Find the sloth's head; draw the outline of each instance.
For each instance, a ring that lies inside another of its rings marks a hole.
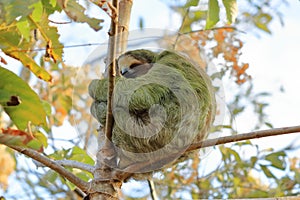
[[[141,76],[147,73],[151,68],[157,54],[153,52],[148,50],[140,49],[141,50],[137,50],[129,51],[119,57],[117,61],[118,67],[122,76],[126,78],[135,78],[139,76]]]

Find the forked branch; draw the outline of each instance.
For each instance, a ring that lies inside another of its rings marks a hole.
[[[36,151],[31,149],[26,148],[17,146],[8,146],[11,148],[33,159],[50,168],[58,173],[62,176],[69,180],[69,181],[75,185],[84,192],[86,192],[89,190],[89,186],[90,184],[84,181],[73,174],[55,161],[48,158],[42,155]]]

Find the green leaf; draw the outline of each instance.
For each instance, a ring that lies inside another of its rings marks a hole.
[[[18,60],[23,63],[24,67],[25,66],[32,71],[35,75],[43,80],[47,81],[51,81],[52,79],[51,75],[43,68],[36,64],[36,63],[33,58],[30,57],[27,53],[22,50],[26,49],[30,48],[32,44],[28,43],[29,42],[22,41],[22,37],[19,33],[18,29],[14,28],[16,29],[3,30],[5,29],[0,30],[0,47],[5,54]]]
[[[245,108],[246,107],[236,107],[232,112],[232,113],[234,116],[243,112]]]
[[[96,31],[100,30],[103,27],[99,25],[105,20],[100,19],[92,18],[91,18],[84,14],[85,10],[85,8],[79,4],[74,0],[58,0],[57,2],[59,5],[71,19],[77,22],[84,23],[86,23],[92,28]]]
[[[20,20],[20,21],[16,23],[16,25],[19,31],[26,40],[29,41],[30,37],[30,30],[29,26],[30,26],[27,20]]]
[[[49,17],[49,15],[54,13],[55,12],[60,12],[63,10],[60,8],[61,7],[57,5],[57,1],[55,0],[41,0],[41,1],[43,5],[43,12],[45,12]]]
[[[71,155],[69,158],[71,160],[76,160],[76,161],[92,165],[94,165],[94,160],[82,149],[76,146],[72,148]]]
[[[268,27],[269,24],[273,18],[272,16],[266,13],[261,13],[257,15],[254,18],[254,23],[257,27],[258,28],[270,34],[271,32],[269,28]]]
[[[198,5],[200,0],[188,0],[184,7],[198,6],[196,5]]]
[[[273,174],[269,169],[267,166],[263,165],[260,164],[260,166],[264,173],[268,178],[276,178]]]
[[[192,24],[193,24],[199,21],[200,20],[205,18],[207,13],[208,12],[200,10],[197,10],[193,11],[189,11],[189,13],[186,17],[183,23],[180,31],[184,33],[186,32],[190,32],[192,29]],[[185,9],[181,9],[184,10],[185,12]]]
[[[49,0],[49,2],[54,8],[56,6],[57,2],[56,0]]]
[[[71,190],[75,190],[76,188],[76,186],[74,184],[67,180],[65,180],[65,182],[70,189]]]
[[[219,14],[220,10],[218,2],[218,0],[209,0],[208,7],[208,11],[206,21],[206,25],[205,29],[209,29],[213,27],[219,20]]]
[[[34,4],[31,6],[33,9],[33,11],[31,15],[33,20],[34,20],[38,22],[41,20],[43,13],[43,6],[41,1],[38,1],[38,2]]]
[[[63,49],[63,45],[60,43],[59,38],[60,35],[58,33],[57,27],[50,26],[49,24],[49,20],[47,15],[43,15],[40,21],[38,22],[31,18],[31,21],[33,25],[40,33],[44,39],[51,50],[51,51],[47,53],[51,53],[51,57],[54,62],[54,63],[58,60],[62,60]]]
[[[264,122],[266,123],[264,124],[270,128],[274,128],[272,124],[268,122]]]
[[[26,144],[26,146],[30,148],[38,151],[42,151],[43,149],[43,144],[38,140],[34,138],[35,139],[33,139]]]
[[[298,170],[297,172],[298,169],[294,171],[293,169],[293,171],[295,174],[294,178],[295,176],[295,182],[296,180],[299,184],[300,182],[300,173]]]
[[[81,171],[77,173],[75,173],[76,176],[85,181],[88,181],[92,179],[93,178],[92,174],[87,172]]]
[[[285,159],[286,155],[284,151],[280,151],[278,152],[272,153],[268,155],[267,155],[265,159],[271,162],[272,166],[278,169],[284,170],[286,166]]]
[[[29,55],[24,52],[18,51],[8,51],[4,50],[5,53],[10,56],[22,62],[25,66],[26,67],[32,72],[39,78],[45,81],[50,82],[51,82],[52,78],[52,76],[43,68],[38,65]]]
[[[258,160],[258,158],[254,156],[253,156],[250,158],[251,168],[255,168],[254,167]]]
[[[5,106],[5,107],[8,106],[18,106],[21,102],[21,101],[18,96],[12,95],[11,94],[11,93],[5,90],[0,89],[0,105]]]
[[[238,8],[236,0],[222,0],[223,2],[223,4],[226,10],[226,14],[228,23],[230,24],[234,22],[237,16],[238,12]]]
[[[235,160],[235,161],[240,162],[241,162],[241,159],[238,153],[234,150],[230,148],[229,149],[228,147],[227,152],[234,156]]]
[[[42,104],[47,116],[50,116],[52,112],[51,108],[51,104],[49,102],[42,100],[42,102],[41,100]]]
[[[52,184],[56,181],[59,176],[58,173],[52,170],[50,170],[39,180],[47,180],[46,183],[50,183]],[[46,188],[48,185],[49,184],[45,184]]]
[[[241,159],[238,153],[234,150],[230,148],[222,146],[220,146],[220,149],[223,155],[223,159],[227,160],[232,161],[232,156],[233,156],[235,161],[237,162],[241,162]]]
[[[139,28],[142,30],[144,27],[144,20],[141,16],[139,19]]]
[[[0,4],[4,4],[4,9],[0,11],[5,13],[5,21],[7,24],[11,24],[17,17],[25,17],[32,13],[33,9],[34,8],[30,8],[32,4],[33,4],[39,1],[40,0],[5,0],[7,1],[2,1],[4,2]]]
[[[34,132],[34,138],[38,140],[42,145],[43,146],[46,148],[48,145],[47,138],[44,134],[40,132],[36,132],[35,134]]]
[[[47,156],[50,158],[57,160],[59,160],[67,158],[67,153],[68,155],[69,150],[68,150],[62,149],[64,150],[60,150],[56,151],[53,153]]]
[[[18,96],[21,102],[18,106],[4,106],[5,112],[9,115],[11,119],[18,128],[22,130],[26,128],[29,121],[34,125],[38,125],[47,126],[46,119],[46,114],[43,108],[41,101],[38,96],[28,85],[28,84],[12,72],[4,68],[0,67],[0,90],[4,91],[12,96]]]
[[[72,109],[72,98],[70,96],[64,95],[59,95],[58,98],[59,103],[61,104],[64,109],[68,112]]]

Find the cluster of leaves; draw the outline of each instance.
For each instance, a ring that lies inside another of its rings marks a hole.
[[[0,3],[0,47],[2,54],[0,57],[0,109],[1,115],[0,144],[11,146],[15,145],[20,146],[25,146],[39,151],[48,146],[47,138],[52,138],[51,134],[53,126],[61,126],[66,119],[74,123],[73,117],[68,118],[72,110],[72,95],[75,102],[73,109],[82,110],[82,115],[77,117],[77,119],[82,117],[86,119],[89,112],[86,105],[77,106],[77,102],[83,101],[81,94],[73,93],[73,84],[77,69],[65,66],[62,60],[64,46],[59,40],[60,36],[54,22],[48,18],[55,12],[63,12],[72,22],[86,23],[95,31],[101,30],[103,20],[90,17],[85,14],[85,8],[74,0],[60,1],[52,0],[48,1],[42,0],[33,0],[27,1],[17,0],[15,1],[6,1]],[[80,162],[89,163],[92,161],[74,156],[74,149],[70,155],[55,151],[51,156],[55,159],[59,159],[53,155],[64,155],[66,159],[76,160]],[[9,70],[20,66],[13,66],[10,57],[19,61],[22,67],[20,77]],[[43,181],[47,180],[47,176],[39,176],[41,182],[36,184],[32,184],[30,178],[25,178],[25,184],[33,185],[38,185],[45,188],[42,183]],[[86,180],[90,178],[86,172],[75,171],[77,175]],[[59,181],[67,182],[56,173],[56,176],[51,176],[52,183]],[[87,91],[87,82],[81,83],[85,87],[75,90],[80,92]],[[28,82],[35,82],[35,91],[30,87]],[[77,149],[78,155],[87,155]],[[6,189],[6,179],[1,180]],[[10,122],[4,114],[4,111],[9,116]],[[1,154],[1,158],[5,159],[5,154]],[[74,188],[69,182],[66,183],[71,187],[69,188]],[[20,171],[28,170],[21,167]],[[49,187],[50,182],[46,181]],[[33,73],[35,77],[29,75]],[[40,81],[35,78],[36,77],[42,80]],[[86,95],[85,99],[89,99]]]
[[[62,60],[63,46],[60,42],[57,27],[50,25],[49,15],[53,14],[56,11],[60,12],[63,10],[69,18],[77,22],[89,24],[96,32],[102,28],[100,24],[103,20],[89,17],[84,14],[84,8],[75,1],[47,1],[37,0],[25,1],[17,0],[17,1],[1,3],[0,6],[1,11],[0,30],[0,48],[6,55],[20,61],[20,62],[39,78],[50,83],[54,77],[46,70],[47,66],[51,66],[50,70],[58,70],[58,65]],[[39,96],[30,88],[26,82],[5,68],[1,68],[1,74],[0,97],[0,101],[5,111],[10,117],[14,124],[21,130],[25,130],[28,126],[29,121],[32,125],[41,126],[47,131],[49,127],[46,121],[46,113],[49,117],[51,113],[50,105],[41,101]],[[57,112],[62,115],[58,121],[62,121],[70,109],[70,100],[71,92],[63,94],[66,90],[62,91],[56,90],[51,91],[64,95],[54,95],[53,99],[43,98],[50,102]],[[34,49],[44,47],[44,56],[40,63],[36,62],[38,55]],[[2,64],[8,64],[5,59],[1,57]]]
[[[241,143],[237,143],[231,147],[227,146],[220,146],[219,150],[221,155],[221,159],[220,163],[215,165],[210,174],[202,175],[199,172],[199,158],[196,159],[183,165],[179,165],[166,173],[161,174],[155,181],[157,181],[157,187],[160,194],[164,199],[184,198],[201,199],[216,199],[247,198],[253,198],[275,196],[291,196],[299,194],[300,182],[300,176],[299,158],[288,158],[287,153],[296,149],[290,147],[282,150],[274,151],[272,148],[261,151],[249,141]],[[253,155],[243,159],[240,152],[246,151],[249,152],[249,148],[253,151]],[[279,176],[274,174],[283,174]],[[184,194],[189,196],[180,196]],[[163,179],[163,184],[161,183]]]
[[[48,169],[43,167],[38,167],[34,164],[28,159],[17,162],[16,170],[16,174],[14,178],[15,181],[8,186],[14,187],[16,185],[21,185],[23,190],[20,190],[17,192],[5,194],[5,198],[10,199],[79,199],[78,194],[74,190],[74,185],[54,171]],[[78,147],[74,146],[74,147],[66,149],[59,150],[53,153],[48,155],[51,159],[60,160],[66,159],[86,163],[92,165],[94,164],[94,161],[87,155],[85,151]],[[67,169],[73,173],[77,176],[86,181],[91,179],[92,175],[89,173],[81,170],[68,167]],[[21,155],[17,160],[22,159]],[[10,189],[13,191],[15,189]]]
[[[220,20],[220,12],[221,6],[223,6],[226,13],[226,20],[227,24],[232,24],[236,19],[238,11],[237,2],[236,0],[230,0],[228,1],[224,0],[222,1],[222,5],[219,4],[218,0],[209,0],[207,6],[208,8],[204,10],[202,9],[193,9],[193,7],[199,6],[200,0],[189,0],[183,5],[176,6],[172,6],[173,9],[178,12],[182,14],[185,18],[181,26],[182,26],[181,32],[187,32],[191,31],[191,24],[198,23],[199,23],[199,20],[205,20],[205,29],[210,29],[214,27]],[[188,9],[188,13],[186,12]]]
[[[271,28],[270,30],[271,22],[277,19],[281,24],[282,26],[284,23],[283,19],[283,15],[280,11],[281,6],[288,5],[288,1],[284,0],[276,0],[272,1],[266,0],[248,0],[250,1],[245,1],[242,7],[243,9],[238,19],[239,23],[243,26],[248,25],[246,26],[250,29],[254,28],[254,30],[258,30],[267,33],[271,34]]]
[[[74,77],[75,69],[71,75],[68,69],[62,69],[59,64],[63,66],[62,60],[63,46],[60,42],[57,27],[52,25],[48,17],[56,11],[60,12],[64,11],[67,16],[75,22],[86,23],[93,29],[97,31],[103,27],[99,24],[104,20],[89,17],[84,14],[85,8],[79,4],[75,0],[67,1],[52,1],[34,0],[23,2],[25,1],[7,1],[0,4],[1,15],[0,24],[0,49],[8,56],[17,59],[34,74],[39,78],[45,81],[55,83],[50,89],[52,100],[49,94],[44,92],[39,96],[30,88],[26,82],[5,68],[1,68],[1,79],[0,90],[1,88],[0,102],[5,111],[16,126],[21,130],[25,130],[28,126],[29,121],[32,125],[41,126],[47,131],[49,127],[46,121],[46,113],[50,120],[50,125],[61,125],[63,120],[69,113],[71,109],[71,102],[72,90],[69,79],[59,84],[57,80],[61,81],[60,77]],[[63,72],[58,79],[53,80],[53,75],[48,72],[53,71]],[[50,105],[46,101],[51,103],[52,108],[55,108],[56,116],[54,120],[51,119],[51,110]],[[40,50],[44,50],[43,57],[38,63],[39,55],[36,53]],[[10,63],[9,64],[2,55],[1,63],[9,67]],[[45,91],[45,87],[42,87],[39,92]],[[41,101],[40,98],[44,99],[45,101]]]
[[[14,171],[15,167],[16,164],[14,159],[12,155],[7,151],[8,148],[3,145],[0,145],[0,155],[1,153],[0,160],[1,169],[0,174],[0,186],[5,189],[8,187],[8,178],[10,174]]]
[[[257,119],[253,121],[255,125],[254,129],[258,129],[263,126],[266,126],[270,128],[274,128],[273,127],[272,123],[269,122],[268,117],[266,114],[266,109],[269,105],[267,102],[266,98],[267,98],[273,95],[269,92],[265,92],[255,93],[253,89],[253,83],[251,80],[249,83],[244,85],[245,86],[243,89],[236,93],[234,97],[231,102],[229,102],[228,106],[234,118],[246,111],[246,109],[252,109],[252,112],[256,114],[257,118]]]
[[[80,148],[75,146],[75,147],[68,149],[59,150],[54,153],[49,155],[49,158],[51,158],[55,160],[64,160],[62,159],[72,160],[88,164],[93,166],[94,165],[94,161],[87,153],[87,152]],[[77,189],[76,188],[76,186],[67,180],[59,176],[56,172],[52,171],[48,171],[44,176],[46,177],[41,179],[43,180],[47,180],[48,184],[55,183],[59,178],[61,182],[68,185],[71,190]],[[74,173],[75,175],[79,177],[83,180],[88,181],[93,178],[92,174],[88,172],[82,171],[84,170],[75,169],[68,167],[67,169]]]
[[[167,4],[175,11],[179,13],[182,16],[186,18],[182,25],[181,32],[189,32],[193,29],[192,27],[199,26],[203,28],[208,29],[212,28],[216,25],[220,26],[228,24],[235,22],[236,27],[248,32],[261,31],[268,33],[271,33],[270,27],[273,20],[279,20],[282,25],[284,24],[283,15],[280,10],[283,5],[288,5],[288,1],[284,0],[285,1],[277,0],[272,1],[266,0],[253,0],[243,1],[229,0],[227,1],[223,0],[221,5],[218,0],[199,1],[201,0],[162,0]],[[220,18],[224,13],[226,15],[226,19]],[[189,13],[187,14],[187,9],[189,9]],[[238,7],[237,2],[239,5]]]
[[[235,78],[236,83],[240,85],[250,80],[251,76],[245,71],[249,68],[249,64],[241,62],[240,55],[241,57],[241,50],[243,46],[243,42],[239,39],[236,33],[233,28],[225,28],[227,27],[209,31],[205,31],[193,32],[189,34],[192,39],[196,41],[199,47],[200,51],[205,53],[206,58],[213,62],[217,65],[221,67],[220,70],[221,76],[230,71],[231,76]]]
[[[33,58],[35,53],[30,51],[35,45],[37,41],[33,33],[38,31],[43,37],[44,47],[48,46],[48,57],[51,57],[55,61],[61,58],[62,54],[62,48],[58,48],[51,50],[51,55],[49,50],[53,45],[56,47],[62,47],[62,44],[58,40],[59,35],[58,35],[56,27],[49,26],[49,21],[48,16],[53,13],[57,9],[55,1],[47,2],[49,1],[37,1],[33,0],[31,1],[16,1],[13,3],[2,3],[1,6],[2,16],[0,33],[1,45],[1,49],[5,54],[22,62],[24,66],[28,68],[38,77],[46,81],[51,81],[52,77],[45,69],[37,64]]]
[[[30,129],[30,123],[42,126],[47,130],[46,117],[46,113],[43,107],[44,107],[37,94],[20,78],[16,75],[10,71],[4,68],[0,67],[0,78],[2,81],[0,84],[0,103],[6,112],[10,117],[19,130],[6,129],[2,129],[0,136],[0,143],[8,145],[18,145],[22,144],[27,146],[38,150],[42,150],[43,145],[47,146],[46,139],[43,134],[38,131],[27,133],[21,130]],[[36,114],[34,116],[32,112]]]

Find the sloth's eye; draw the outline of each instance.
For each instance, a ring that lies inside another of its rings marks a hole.
[[[132,69],[142,64],[140,63],[135,63],[133,64],[132,64],[128,67],[131,69]]]

